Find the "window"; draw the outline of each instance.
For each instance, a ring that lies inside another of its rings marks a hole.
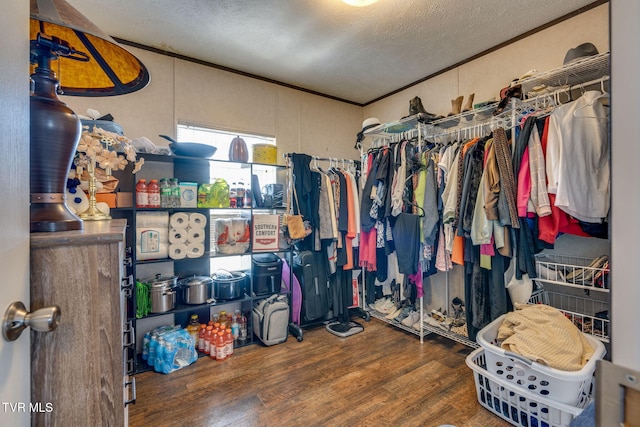
[[[261,185],[282,181],[282,170],[278,173],[278,168],[271,166],[256,166],[252,168],[247,164],[228,162],[229,147],[233,138],[240,137],[246,142],[250,160],[252,156],[252,149],[255,144],[267,144],[276,145],[276,140],[272,137],[220,130],[212,128],[182,124],[177,125],[177,142],[195,142],[214,146],[218,148],[211,160],[220,160],[221,162],[210,161],[210,178],[223,178],[230,186],[241,185],[246,187],[251,185],[251,172],[257,176]],[[217,258],[213,257],[210,262],[211,272],[215,273],[219,268],[231,271],[251,271],[251,256],[246,255],[234,256]],[[211,210],[210,221],[212,228],[212,240],[214,235],[213,224],[216,218],[244,216],[247,211],[233,210]],[[213,239],[210,245],[215,246]]]
[[[229,147],[232,139],[238,136],[245,141],[249,152],[249,159],[252,159],[252,149],[255,144],[267,144],[276,145],[276,140],[272,137],[232,132],[197,126],[178,124],[177,129],[177,140],[180,142],[196,142],[216,146],[217,150],[212,159],[219,160],[228,160]]]

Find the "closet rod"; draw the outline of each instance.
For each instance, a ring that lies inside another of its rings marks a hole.
[[[352,164],[356,164],[356,160],[350,159],[329,158],[314,156],[309,156],[314,160],[320,161],[339,162],[343,162]],[[293,154],[294,153],[287,153],[283,154],[283,156],[286,160],[286,158],[291,158]]]
[[[495,116],[486,121],[467,127],[448,130],[440,133],[428,135],[429,138],[458,135],[475,131],[493,130],[496,127],[502,127],[506,129],[511,129],[519,124],[511,123],[512,119],[510,116],[514,109],[513,108],[501,115]],[[543,99],[554,98],[564,93],[565,94],[574,90],[583,89],[588,86],[603,83],[610,80],[610,76],[607,75],[600,78],[581,83],[566,87],[561,87],[552,91],[530,98],[520,101],[516,100],[516,104],[521,105],[527,105]],[[503,125],[506,122],[510,122],[508,126]]]

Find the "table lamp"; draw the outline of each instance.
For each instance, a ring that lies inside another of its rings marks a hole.
[[[130,93],[146,87],[150,79],[147,69],[137,58],[120,46],[64,0],[30,0],[30,62],[32,66],[30,108],[30,219],[32,232],[51,232],[83,229],[83,221],[69,210],[65,196],[67,176],[72,164],[81,133],[81,122],[75,113],[57,97],[57,93],[74,96],[110,96]]]

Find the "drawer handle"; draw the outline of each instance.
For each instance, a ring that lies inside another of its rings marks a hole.
[[[125,400],[124,405],[126,406],[128,405],[136,402],[136,384],[135,377],[131,377],[130,381],[125,381],[124,386],[125,384],[125,390],[127,390],[127,392],[130,387],[132,398],[128,400]],[[127,396],[129,396],[128,392],[127,394],[126,392]]]
[[[132,320],[126,321],[126,325],[123,331],[123,347],[131,347],[135,342],[135,336],[133,324]]]

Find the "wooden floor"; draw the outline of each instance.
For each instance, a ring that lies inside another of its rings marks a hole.
[[[167,375],[149,372],[136,376],[137,403],[129,406],[130,426],[414,426],[435,427],[446,424],[462,427],[501,427],[510,425],[478,404],[472,372],[464,362],[471,349],[442,337],[429,334],[421,346],[418,337],[372,318],[365,326],[365,332],[346,338],[335,337],[322,327],[305,330],[302,343],[290,336],[286,343],[270,347],[251,345],[237,350],[231,358],[222,362],[201,358],[193,365]]]

